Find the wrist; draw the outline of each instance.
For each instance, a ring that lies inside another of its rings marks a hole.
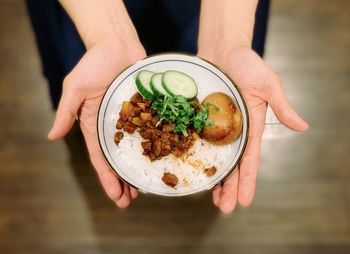
[[[125,50],[129,48],[142,47],[141,43],[139,40],[137,35],[133,36],[127,36],[126,34],[122,34],[121,32],[114,28],[109,28],[111,29],[107,29],[96,31],[86,31],[83,41],[87,49],[99,44],[109,44],[114,48],[123,49]]]
[[[134,38],[127,40],[118,34],[114,33],[105,33],[98,37],[94,36],[90,43],[86,45],[88,51],[94,51],[105,52],[103,57],[110,59],[115,59],[112,61],[120,62],[124,62],[133,63],[138,60],[143,59],[146,55],[145,51],[142,45],[139,40]]]
[[[140,44],[139,38],[135,29],[128,17],[126,16],[122,18],[120,16],[116,19],[116,13],[109,15],[110,16],[99,20],[96,20],[96,22],[91,22],[81,27],[80,31],[79,31],[85,44],[87,49],[99,43],[111,41],[117,45],[115,46],[129,46],[131,47]]]
[[[112,40],[117,43],[128,42],[125,44],[136,42],[138,41],[137,33],[129,17],[126,9],[122,1],[106,0],[77,0],[73,1],[69,0],[60,0],[61,3],[73,20],[82,39],[87,49],[101,42]]]
[[[199,53],[212,54],[212,52],[222,51],[226,52],[236,48],[251,48],[252,37],[255,18],[255,13],[258,0],[222,0],[218,1],[206,0],[202,0],[201,5],[200,25],[198,41],[198,45]]]
[[[235,49],[239,49],[246,48],[251,49],[251,38],[247,35],[242,34],[241,36],[234,36],[222,37],[219,39],[215,39],[211,38],[200,40],[198,42],[198,50],[197,54],[201,57],[202,57],[208,60],[212,60],[215,56],[220,55],[224,56],[230,54],[230,52],[237,50]]]

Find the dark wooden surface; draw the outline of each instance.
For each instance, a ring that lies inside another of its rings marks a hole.
[[[33,37],[22,1],[5,0],[0,3],[0,230],[0,253],[164,253],[271,253],[318,253],[350,253],[350,37],[350,0],[285,0],[273,1],[269,30],[266,60],[280,74],[291,102],[296,108],[312,125],[308,134],[296,134],[275,123],[273,117],[269,115],[267,127],[263,142],[262,159],[255,201],[249,209],[238,208],[232,216],[224,216],[218,213],[211,203],[210,192],[194,197],[167,199],[141,195],[129,209],[118,210],[105,196],[87,159],[79,132],[73,132],[65,142],[51,143],[45,139],[53,117],[49,104],[45,81],[42,77],[39,61]]]

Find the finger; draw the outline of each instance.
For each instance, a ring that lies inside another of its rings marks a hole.
[[[118,202],[120,200],[123,193],[123,188],[122,184],[118,178],[113,172],[102,157],[102,155],[100,156],[95,155],[97,154],[90,154],[91,158],[91,160],[95,168],[103,188],[105,191],[108,197],[114,201],[114,202]]]
[[[114,201],[119,208],[123,208],[128,207],[132,199],[131,191],[129,185],[120,181],[118,177],[114,174],[112,170],[107,163],[104,158],[98,144],[96,133],[89,133],[83,126],[83,131],[86,141],[87,146],[90,154],[90,158],[95,168],[100,180],[103,187],[108,196]],[[137,195],[134,193],[135,199]]]
[[[221,196],[222,189],[222,185],[220,184],[216,185],[213,189],[212,195],[213,197],[213,202],[215,206],[219,207]]]
[[[109,166],[105,160],[99,147],[96,131],[95,128],[91,134],[82,124],[82,129],[88,150],[90,157],[90,159],[96,171],[101,183],[103,188],[110,199],[111,199],[115,202],[119,201],[122,195],[123,191],[123,187],[121,182],[114,172]],[[96,123],[93,123],[95,127]]]
[[[119,200],[116,201],[117,206],[120,208],[125,208],[129,206],[131,202],[132,198],[130,192],[129,186],[125,183],[123,183],[123,192]]]
[[[279,120],[282,123],[289,128],[296,131],[306,131],[309,127],[307,123],[299,116],[290,104],[284,92],[280,81],[278,77],[274,77],[271,81],[272,83],[270,89],[268,98],[268,102]]]
[[[121,182],[117,176],[113,172],[105,160],[100,149],[99,150],[99,145],[97,140],[97,136],[94,129],[93,133],[88,132],[84,126],[82,128],[87,146],[89,151],[90,157],[92,163],[95,168],[101,183],[108,197],[114,201],[118,207],[123,208],[127,207],[130,203],[131,199],[130,191],[128,185]]]
[[[223,184],[220,203],[219,207],[222,212],[226,214],[231,213],[234,209],[236,205],[237,201],[237,192],[238,184],[239,172],[237,168],[236,168],[226,181]]]
[[[82,108],[82,113],[81,118],[80,127],[83,133],[86,144],[90,157],[90,159],[96,171],[101,183],[103,188],[110,199],[111,199],[115,202],[119,201],[122,195],[123,191],[123,187],[121,182],[118,177],[110,167],[106,161],[101,151],[97,135],[97,129],[92,126],[97,126],[97,117],[89,119],[85,119]],[[85,114],[91,114],[96,116],[98,114],[93,111]]]
[[[130,187],[130,191],[132,199],[136,199],[138,195],[138,190],[132,187]]]
[[[55,140],[62,139],[69,131],[72,127],[76,118],[79,109],[83,101],[82,94],[75,92],[77,84],[69,79],[65,79],[64,83],[64,87],[61,99],[59,104],[54,123],[47,137],[51,140]]]
[[[238,200],[239,204],[245,207],[249,206],[253,199],[255,193],[256,185],[256,179],[259,165],[260,157],[260,143],[261,137],[257,136],[251,136],[248,142],[247,148],[241,161],[239,167],[239,172],[238,195]]]

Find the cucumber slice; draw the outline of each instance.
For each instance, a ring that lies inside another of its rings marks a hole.
[[[188,100],[192,99],[196,97],[198,92],[198,88],[195,82],[191,77],[184,73],[178,71],[172,70],[170,70],[163,73],[162,81],[162,85],[165,91],[169,94],[174,96],[175,95],[182,95]]]
[[[139,92],[144,98],[149,99],[153,99],[154,95],[151,88],[150,83],[151,79],[154,74],[154,72],[146,70],[142,70],[137,74],[135,82]]]
[[[162,79],[163,73],[157,73],[153,75],[151,79],[151,88],[153,92],[156,96],[160,96],[169,95],[164,89],[162,85]]]

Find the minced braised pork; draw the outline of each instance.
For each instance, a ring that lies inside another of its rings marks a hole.
[[[124,101],[119,115],[120,116],[116,124],[116,129],[125,131],[131,134],[138,130],[140,135],[146,140],[141,143],[143,150],[143,154],[148,157],[152,161],[159,159],[170,154],[179,157],[186,153],[193,144],[195,140],[194,136],[195,132],[194,130],[189,128],[187,131],[188,135],[185,137],[180,134],[174,133],[175,125],[164,121],[158,124],[159,119],[155,111],[151,109],[150,105],[151,105],[150,101],[145,99],[138,93],[137,93],[131,97],[130,101]]]
[[[214,166],[207,168],[204,169],[204,173],[207,174],[205,175],[209,177],[214,175],[217,171],[216,167]]]
[[[186,138],[180,135],[169,131],[164,131],[164,129],[168,129],[168,127],[162,129],[162,125],[157,127],[154,126],[150,127],[141,127],[139,131],[140,135],[147,141],[143,141],[141,144],[144,150],[143,154],[149,157],[151,161],[153,161],[162,157],[172,154],[179,157],[185,153],[194,143],[194,139],[190,132]],[[162,130],[158,129],[160,126]]]
[[[178,179],[177,176],[171,173],[170,173],[167,172],[163,174],[162,181],[167,185],[174,188],[178,183]]]
[[[115,133],[115,137],[114,140],[117,145],[119,144],[122,139],[124,135],[123,132],[119,131]]]

